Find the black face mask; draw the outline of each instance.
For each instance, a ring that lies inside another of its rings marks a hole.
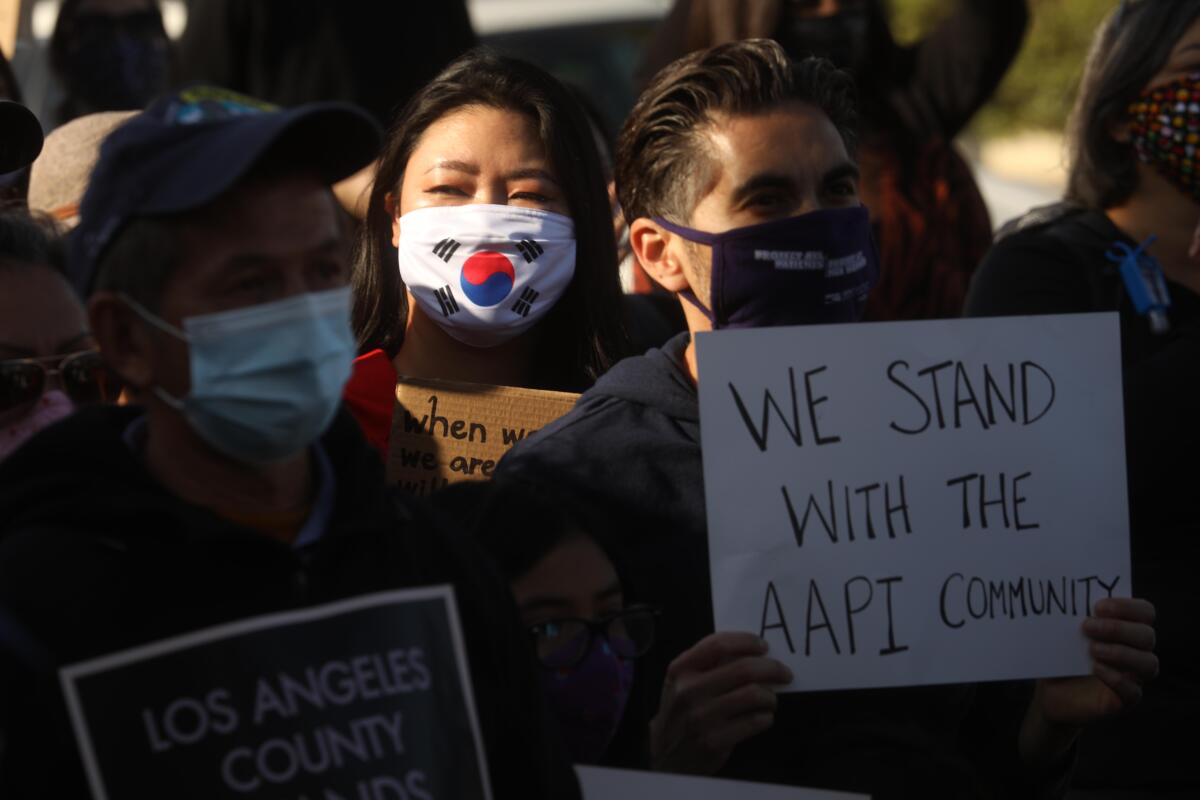
[[[864,4],[859,4],[828,17],[803,17],[798,14],[798,9],[792,4],[782,20],[776,39],[793,58],[816,56],[828,59],[839,67],[857,75],[864,75],[870,67],[871,58],[869,37],[870,23],[868,10]]]
[[[139,12],[122,16],[81,15],[77,21],[75,35],[66,53],[63,80],[70,97],[86,112],[140,109],[168,88],[169,47],[168,40],[159,15],[153,12]]]

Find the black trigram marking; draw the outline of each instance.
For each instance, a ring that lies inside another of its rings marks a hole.
[[[519,298],[512,308],[512,311],[525,318],[530,312],[532,304],[536,301],[539,296],[539,292],[527,286],[522,292]]]
[[[543,248],[537,243],[531,240],[522,240],[515,245],[528,264],[531,263],[537,258],[544,253]]]
[[[458,312],[460,308],[449,285],[447,285],[434,291],[441,308],[444,317],[448,317]]]
[[[460,243],[452,239],[448,238],[442,240],[434,246],[433,253],[444,261],[448,263],[454,254],[460,246]]]

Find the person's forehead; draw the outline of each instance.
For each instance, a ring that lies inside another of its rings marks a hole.
[[[209,207],[179,218],[177,227],[180,248],[184,254],[177,277],[186,283],[205,280],[229,266],[251,259],[261,262],[288,262],[332,245],[345,246],[345,230],[339,218],[335,200],[329,188],[316,180],[284,180],[272,179],[241,184]]]
[[[518,160],[544,160],[547,155],[534,120],[527,115],[514,110],[477,105],[469,105],[451,111],[430,125],[418,141],[412,156],[413,160],[435,162],[442,159],[457,160],[495,160],[512,158]]]
[[[20,345],[43,354],[51,354],[58,344],[76,337],[86,329],[83,307],[65,280],[49,268],[35,267],[6,268],[0,265],[0,342]]]
[[[718,115],[713,118],[703,132],[713,158],[725,180],[735,182],[761,170],[786,171],[826,170],[835,162],[849,159],[844,142],[835,125],[823,111],[807,103],[792,102],[761,113],[746,115]],[[719,176],[716,182],[724,182]]]

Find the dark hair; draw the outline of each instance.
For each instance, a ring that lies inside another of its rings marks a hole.
[[[1200,16],[1200,3],[1141,0],[1125,4],[1109,16],[1094,38],[1070,124],[1070,165],[1066,198],[1093,209],[1107,209],[1126,201],[1137,189],[1138,179],[1136,155],[1131,144],[1117,141],[1112,134],[1113,127],[1128,118],[1128,109],[1167,62],[1174,47],[1188,27]]]
[[[712,164],[702,135],[714,114],[751,114],[766,111],[793,100],[811,103],[829,116],[850,152],[854,151],[857,118],[853,81],[825,59],[809,58],[793,63],[779,44],[763,38],[730,43],[684,56],[658,72],[636,103],[620,134],[617,148],[616,179],[620,203],[629,222],[642,217],[670,216],[686,224],[696,203],[698,189],[706,183]]]
[[[400,114],[386,137],[355,259],[353,283],[355,296],[353,323],[362,353],[381,348],[393,358],[402,346],[408,311],[404,286],[399,275],[396,250],[391,245],[392,216],[387,207],[387,195],[397,193],[410,157],[427,128],[449,113],[474,104],[527,114],[535,121],[560,185],[564,187],[577,238],[577,260],[574,278],[565,293],[541,323],[534,382],[538,387],[581,392],[623,355],[627,346],[622,323],[615,240],[601,164],[587,116],[561,83],[532,64],[477,49],[453,63],[417,95]]]
[[[48,268],[65,276],[66,257],[61,233],[53,219],[44,215],[34,215],[23,209],[13,208],[0,211],[0,271],[36,268]]]
[[[560,492],[544,483],[509,477],[486,482],[465,482],[449,487],[434,496],[434,506],[450,525],[469,534],[489,556],[506,582],[510,583],[521,578],[561,544],[577,537],[585,537],[594,541],[612,559],[607,546],[594,532],[577,498]]]
[[[84,289],[85,293],[106,291],[126,294],[147,309],[157,310],[164,289],[181,261],[177,216],[136,218],[125,225],[103,252],[96,266],[94,286]]]

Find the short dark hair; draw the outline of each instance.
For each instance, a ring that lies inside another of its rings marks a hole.
[[[716,114],[748,115],[767,111],[794,100],[814,105],[829,117],[851,153],[855,150],[857,115],[854,85],[850,76],[825,59],[807,58],[793,63],[779,44],[769,39],[750,39],[726,44],[682,57],[659,72],[638,99],[620,134],[617,148],[616,179],[619,198],[627,220],[657,216],[670,216],[685,224],[691,216],[707,171],[700,166],[710,163],[702,132]]]
[[[157,310],[164,289],[181,261],[177,216],[167,217],[140,217],[128,222],[103,252],[97,264],[92,291],[105,291],[125,294],[149,310]]]
[[[0,270],[12,270],[38,268],[48,268],[65,276],[66,256],[61,233],[54,220],[46,215],[35,215],[21,208],[0,209]]]
[[[385,140],[355,258],[353,283],[355,299],[353,321],[361,353],[381,348],[392,358],[402,346],[408,311],[404,286],[398,273],[396,249],[391,245],[392,217],[386,197],[398,192],[409,159],[427,128],[446,115],[473,104],[528,114],[535,123],[566,197],[568,210],[576,228],[577,258],[574,278],[562,297],[539,325],[541,331],[535,361],[534,387],[582,392],[625,353],[628,347],[623,323],[615,239],[602,165],[586,113],[558,80],[532,64],[479,49],[459,58],[419,93],[397,117]]]
[[[1137,159],[1133,146],[1113,139],[1112,128],[1128,118],[1130,106],[1167,62],[1174,47],[1186,30],[1200,15],[1200,3],[1136,0],[1122,5],[1107,18],[1094,38],[1070,123],[1069,140],[1071,157],[1066,196],[1068,200],[1090,208],[1102,210],[1121,204],[1133,194],[1138,184]]]

